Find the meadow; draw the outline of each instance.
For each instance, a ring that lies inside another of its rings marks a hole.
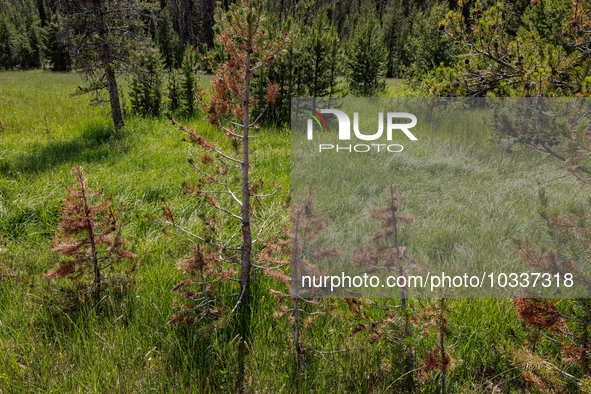
[[[225,320],[215,325],[182,326],[170,322],[178,297],[170,291],[183,278],[175,263],[191,249],[191,240],[169,231],[158,223],[164,198],[185,226],[199,228],[201,212],[208,209],[201,201],[183,194],[183,183],[197,177],[186,161],[194,154],[180,130],[165,117],[145,118],[126,114],[126,128],[113,130],[107,108],[89,106],[89,96],[71,96],[81,81],[77,74],[40,71],[0,72],[0,296],[0,393],[233,393],[237,368],[237,329]],[[442,130],[408,155],[390,163],[407,198],[403,210],[416,219],[403,228],[402,238],[420,261],[436,262],[444,266],[470,260],[494,265],[501,261],[517,268],[520,263],[511,239],[528,236],[543,243],[544,235],[537,222],[537,195],[540,183],[552,178],[555,168],[530,151],[505,153],[504,147],[489,141],[488,129],[481,128],[474,134]],[[413,316],[412,335],[395,344],[384,341],[370,343],[368,331],[353,335],[351,317],[346,304],[331,299],[323,302],[332,307],[333,316],[321,316],[304,329],[305,365],[298,370],[292,343],[293,325],[287,318],[273,318],[278,305],[269,290],[276,285],[260,274],[255,279],[255,300],[246,371],[249,393],[379,393],[402,392],[401,349],[414,354],[415,393],[437,393],[440,389],[437,371],[422,371],[425,357],[439,341],[433,321],[437,300],[411,298],[408,313]],[[50,249],[66,187],[75,185],[70,169],[77,164],[83,166],[92,188],[100,188],[125,208],[122,233],[127,240],[127,248],[138,255],[131,284],[125,293],[108,296],[101,314],[90,307],[64,311],[54,305],[50,287],[43,275],[60,260]],[[523,325],[509,299],[448,299],[446,336],[452,361],[447,374],[447,393],[531,393],[516,352],[529,348],[532,331]],[[252,159],[256,176],[290,189],[290,126],[265,125],[254,142]],[[561,205],[587,196],[576,195],[578,186],[570,179],[544,184],[552,204]],[[224,136],[197,115],[177,118],[180,122],[194,128],[206,138],[222,143]],[[561,350],[550,339],[540,339],[537,350],[559,360]],[[288,222],[288,210],[267,229],[270,235]],[[389,81],[390,96],[406,92],[397,81]],[[334,219],[341,213],[327,212]],[[558,307],[569,300],[557,300]]]

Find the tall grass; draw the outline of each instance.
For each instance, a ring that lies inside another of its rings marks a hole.
[[[227,323],[212,327],[186,327],[170,324],[175,296],[169,291],[181,278],[174,263],[190,249],[190,241],[179,235],[168,234],[151,218],[160,216],[162,199],[168,199],[180,221],[199,228],[202,203],[183,194],[182,183],[195,178],[186,161],[192,154],[181,133],[165,118],[128,118],[124,130],[112,129],[107,108],[90,107],[86,96],[70,96],[80,81],[77,75],[33,71],[0,73],[0,119],[6,127],[0,134],[0,247],[8,250],[0,253],[0,393],[233,393],[237,364],[236,329]],[[405,211],[415,217],[415,224],[406,226],[402,237],[418,251],[417,258],[442,261],[490,258],[516,260],[508,239],[515,234],[535,234],[536,181],[546,177],[538,174],[537,157],[522,153],[506,155],[497,147],[476,143],[472,135],[441,134],[430,142],[417,147],[409,158],[392,160],[391,166],[399,187],[407,193]],[[334,354],[306,353],[306,366],[301,373],[297,368],[288,322],[271,318],[276,306],[268,292],[269,278],[257,277],[252,340],[248,345],[247,377],[252,393],[395,393],[401,380],[395,366],[398,353],[384,342],[368,345],[363,337],[352,337],[348,327],[329,317],[321,317],[305,331],[303,341],[308,345],[328,352],[361,344],[364,349]],[[57,257],[49,251],[65,187],[73,185],[70,169],[77,164],[83,165],[91,188],[101,188],[126,208],[122,229],[129,249],[139,256],[135,282],[128,293],[111,295],[101,316],[93,310],[77,310],[65,313],[48,305],[49,293],[42,274],[57,263]],[[510,303],[503,300],[449,300],[451,336],[458,343],[450,352],[455,361],[448,373],[448,392],[509,392],[520,392],[525,385],[508,355],[508,348],[520,346],[527,336]],[[253,163],[257,176],[290,188],[290,137],[288,129],[267,127],[253,142]],[[420,367],[420,356],[437,346],[435,333],[423,332],[412,340]],[[197,117],[182,120],[216,142],[223,143],[224,137]],[[562,182],[551,195],[558,203],[572,199],[572,186]],[[423,379],[416,392],[438,392],[437,379]],[[426,300],[411,300],[410,308],[417,314],[429,307]],[[287,212],[270,230],[287,221]],[[357,190],[358,195],[374,193],[370,190]],[[467,223],[478,224],[468,232]]]

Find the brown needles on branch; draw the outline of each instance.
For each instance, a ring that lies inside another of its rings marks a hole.
[[[312,296],[311,289],[300,289],[303,285],[301,278],[305,275],[312,278],[313,283],[317,277],[320,283],[324,274],[318,263],[324,259],[331,258],[337,258],[341,255],[336,247],[321,249],[314,249],[311,245],[312,240],[329,226],[328,218],[315,209],[313,203],[312,186],[307,186],[308,193],[301,204],[293,204],[291,213],[292,225],[292,277],[295,285],[291,290],[292,308],[283,312],[292,314],[294,326],[294,343],[298,367],[302,366],[304,362],[303,353],[301,345],[301,330],[304,326],[302,322],[306,321],[305,327],[313,322],[316,316],[329,313],[318,307],[323,305],[317,301],[304,298]],[[300,301],[313,307],[317,307],[315,311],[304,310],[300,305]]]
[[[78,187],[67,189],[59,225],[51,250],[64,256],[68,259],[44,275],[47,279],[60,278],[68,278],[75,283],[76,296],[91,297],[97,304],[108,287],[121,287],[123,279],[115,269],[115,265],[124,259],[135,259],[137,255],[121,248],[126,241],[120,237],[118,221],[119,217],[118,212],[114,211],[109,197],[104,197],[101,190],[93,191],[89,188],[82,167],[76,166],[73,171]]]
[[[397,277],[405,276],[405,271],[411,264],[415,266],[415,259],[407,253],[407,247],[399,245],[399,223],[411,223],[412,217],[399,212],[404,197],[401,191],[396,191],[393,185],[389,185],[384,191],[386,195],[385,201],[385,206],[371,209],[370,217],[374,219],[382,222],[381,227],[371,238],[371,244],[355,250],[354,263],[357,267],[367,266],[371,272],[384,270]],[[407,286],[400,286],[400,293],[402,312],[406,309]]]
[[[260,179],[253,180],[250,155],[251,149],[252,130],[259,129],[258,122],[264,113],[264,109],[254,113],[255,108],[266,108],[259,104],[251,93],[251,79],[255,71],[270,66],[280,54],[288,35],[284,32],[277,41],[271,39],[263,7],[259,1],[241,0],[229,7],[228,12],[218,7],[215,18],[219,28],[216,38],[227,58],[217,68],[208,60],[210,68],[215,70],[209,99],[202,88],[197,88],[197,100],[209,123],[220,128],[229,140],[225,143],[215,144],[207,140],[190,128],[180,127],[188,134],[188,141],[195,145],[200,153],[200,160],[190,163],[200,177],[196,184],[186,185],[185,190],[205,199],[216,216],[215,220],[209,212],[203,215],[210,234],[200,235],[188,230],[169,217],[165,223],[172,226],[215,249],[217,262],[240,269],[240,278],[230,278],[240,284],[240,289],[230,315],[237,311],[240,336],[238,392],[244,391],[244,358],[247,350],[244,342],[249,337],[252,299],[251,290],[251,271],[253,267],[253,245],[262,241],[263,231],[270,221],[284,206],[274,209],[264,201],[270,197],[276,197],[280,187],[268,186]],[[265,99],[267,105],[274,102],[280,86],[270,82]]]

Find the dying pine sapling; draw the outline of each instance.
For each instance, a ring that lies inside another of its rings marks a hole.
[[[232,311],[239,309],[242,314],[250,314],[250,282],[253,244],[260,242],[263,229],[280,210],[272,211],[265,203],[265,198],[276,196],[280,188],[268,186],[260,179],[253,180],[250,156],[250,140],[254,137],[251,132],[259,128],[258,123],[264,112],[253,114],[256,102],[250,95],[251,76],[255,70],[269,66],[280,53],[283,42],[271,41],[265,28],[266,20],[261,5],[251,0],[245,0],[231,6],[227,13],[218,9],[216,16],[219,29],[216,39],[223,47],[229,58],[218,67],[211,85],[212,94],[207,101],[204,89],[198,88],[197,100],[209,123],[220,128],[228,139],[228,143],[217,145],[207,140],[193,129],[180,125],[173,119],[173,124],[178,125],[187,134],[187,141],[196,146],[199,152],[199,160],[189,162],[200,177],[196,183],[185,185],[185,191],[202,197],[223,217],[209,218],[208,223],[217,222],[215,226],[206,226],[211,233],[205,235],[194,234],[169,217],[165,223],[177,228],[197,241],[218,249],[218,261],[240,267],[240,288],[239,297]],[[271,83],[265,98],[268,104],[273,102],[277,93],[278,85]]]
[[[218,285],[231,279],[238,272],[232,268],[224,269],[220,266],[216,249],[204,244],[196,244],[186,256],[178,262],[177,267],[189,278],[176,285],[171,292],[179,292],[187,301],[179,307],[177,312],[173,316],[172,321],[186,325],[193,325],[202,322],[210,322],[220,316],[224,306],[223,299],[220,295]],[[170,220],[175,220],[170,215]]]
[[[451,355],[446,350],[456,345],[454,344],[446,346],[445,341],[449,334],[448,319],[444,316],[447,310],[446,299],[441,297],[437,302],[437,307],[428,309],[428,322],[422,326],[427,329],[428,326],[434,325],[437,330],[437,335],[438,345],[432,351],[425,355],[423,359],[424,365],[421,371],[425,380],[429,379],[429,373],[437,368],[440,374],[440,393],[445,394],[447,389],[447,372],[452,362]]]
[[[552,300],[533,298],[513,298],[512,302],[518,315],[521,319],[524,326],[530,330],[529,338],[523,342],[531,347],[524,346],[520,348],[510,350],[509,354],[516,367],[521,372],[526,387],[542,393],[548,393],[565,392],[569,380],[581,385],[586,379],[579,379],[572,374],[572,368],[584,365],[586,370],[587,358],[586,350],[587,346],[586,328],[583,336],[579,338],[570,330],[561,314]],[[543,340],[547,340],[554,348],[557,343],[559,350],[559,357],[547,357],[541,345]],[[582,339],[581,344],[577,346],[578,339]],[[524,295],[532,297],[533,293]],[[585,384],[591,383],[591,379]]]
[[[108,287],[121,288],[124,278],[116,269],[118,263],[125,259],[132,260],[136,258],[135,254],[122,248],[126,240],[120,237],[119,221],[120,213],[113,208],[110,197],[104,197],[101,190],[93,191],[89,188],[82,167],[76,166],[73,171],[77,184],[76,188],[67,188],[66,195],[63,201],[60,221],[51,250],[68,258],[52,270],[48,271],[44,276],[49,280],[55,278],[67,278],[75,283],[76,290],[81,293],[77,296],[91,297],[97,306]]]
[[[298,367],[304,364],[303,350],[301,346],[301,329],[305,326],[311,325],[317,315],[330,314],[322,310],[324,305],[316,300],[308,298],[314,295],[305,290],[300,290],[302,275],[321,279],[326,274],[319,265],[324,259],[337,258],[341,255],[336,247],[319,249],[313,247],[313,240],[329,226],[328,218],[314,207],[313,194],[313,186],[307,186],[307,195],[300,204],[293,204],[291,209],[292,237],[292,248],[291,252],[292,262],[292,275],[294,286],[289,286],[292,307],[288,309],[284,307],[281,315],[292,314],[294,326],[294,342]],[[300,301],[317,308],[313,311],[305,310],[300,305]],[[283,295],[279,293],[274,295]],[[305,325],[301,322],[305,321]]]
[[[366,267],[374,271],[384,270],[396,277],[401,277],[405,276],[405,272],[411,265],[415,266],[415,259],[407,254],[407,247],[399,245],[399,223],[410,223],[413,219],[408,215],[399,213],[400,207],[404,198],[402,192],[395,190],[394,185],[388,185],[384,191],[386,195],[385,206],[372,208],[370,213],[370,217],[381,222],[381,228],[373,234],[370,244],[356,250],[355,249],[354,264],[359,267]],[[407,287],[403,285],[400,289],[401,309],[404,314],[407,304]]]
[[[251,140],[266,107],[258,104],[251,94],[251,79],[255,71],[269,67],[279,55],[288,35],[284,34],[276,41],[270,39],[262,3],[251,0],[241,0],[224,11],[218,7],[215,18],[219,28],[216,39],[228,57],[216,69],[208,59],[210,68],[215,69],[209,99],[203,89],[197,87],[197,101],[208,122],[221,129],[227,138],[227,143],[218,145],[207,140],[191,128],[181,126],[188,136],[188,141],[199,149],[200,160],[190,163],[201,178],[194,184],[187,184],[186,191],[203,197],[220,216],[216,216],[216,226],[211,226],[212,236],[196,234],[171,219],[165,221],[204,245],[208,245],[216,250],[216,258],[219,263],[233,268],[240,266],[240,278],[229,278],[241,284],[235,304],[230,313],[238,312],[241,340],[240,361],[238,383],[239,390],[244,390],[244,356],[246,349],[244,342],[249,335],[251,311],[251,272],[253,265],[253,245],[261,242],[264,228],[284,207],[273,210],[266,198],[277,196],[280,188],[268,186],[260,179],[253,180],[251,161]],[[274,102],[279,88],[277,84],[269,83],[265,99],[267,105]],[[254,113],[255,108],[264,108]]]
[[[412,222],[412,217],[399,212],[404,197],[402,192],[395,189],[392,184],[385,188],[385,206],[371,208],[370,217],[381,222],[381,228],[374,233],[369,244],[355,250],[354,261],[354,266],[367,268],[367,272],[384,272],[398,279],[405,278],[401,283],[407,283],[407,272],[409,268],[420,269],[413,256],[408,253],[408,248],[399,244],[399,227],[401,223],[408,223]],[[411,318],[408,308],[407,298],[408,294],[408,286],[402,285],[400,289],[400,306],[374,304],[369,307],[382,309],[386,314],[380,321],[366,325],[372,329],[375,340],[382,339],[395,343],[406,342],[402,339],[411,337]],[[409,350],[405,356],[403,373],[406,377],[407,389],[411,390],[415,383],[412,374],[414,360],[413,351]],[[402,338],[398,337],[391,329],[387,328],[393,322],[392,313],[398,310],[403,317],[404,323]]]
[[[293,341],[298,374],[305,365],[305,352],[312,352],[325,355],[341,353],[361,348],[363,345],[334,350],[320,350],[308,341],[309,345],[304,348],[302,337],[304,330],[310,328],[320,316],[339,319],[341,324],[350,324],[349,317],[337,312],[339,301],[319,300],[323,288],[303,288],[302,276],[310,277],[311,283],[320,283],[328,271],[326,266],[341,256],[336,247],[320,248],[316,243],[317,239],[330,225],[328,217],[314,207],[313,186],[307,186],[307,194],[300,203],[292,204],[291,215],[291,232],[285,228],[285,236],[275,240],[265,240],[265,246],[258,256],[258,264],[264,264],[264,273],[277,284],[268,291],[276,298],[276,311],[273,316],[277,319],[287,318],[293,325]],[[287,275],[283,268],[288,266],[291,260],[292,276]],[[362,303],[356,299],[345,299],[346,304]],[[359,313],[355,313],[353,317],[357,320]],[[352,328],[352,334],[356,332]]]
[[[540,294],[534,292],[535,288],[521,290],[520,297],[512,300],[518,315],[526,327],[530,329],[529,349],[523,349],[522,354],[514,354],[513,357],[522,372],[527,384],[543,392],[553,392],[564,389],[572,380],[580,386],[591,387],[591,381],[588,377],[589,371],[590,344],[588,328],[591,323],[591,304],[587,298],[574,298],[558,307],[552,300],[539,298]],[[541,189],[539,193],[541,205],[538,211],[549,236],[549,245],[541,246],[526,240],[515,240],[515,247],[521,258],[533,271],[541,274],[541,280],[545,289],[554,290],[553,296],[577,288],[577,294],[588,297],[591,282],[584,270],[591,255],[589,244],[591,237],[591,217],[585,204],[570,204],[564,212],[550,208],[545,191]],[[558,344],[561,354],[560,360],[545,353],[542,341]],[[557,283],[563,286],[555,287]]]
[[[271,212],[261,203],[261,199],[275,195],[278,189],[267,194],[263,191],[264,184],[262,180],[253,181],[251,177],[250,148],[251,130],[259,129],[258,122],[264,113],[264,109],[258,114],[250,114],[257,104],[250,94],[252,75],[256,70],[270,66],[280,54],[286,35],[278,42],[272,41],[269,36],[262,4],[252,0],[243,0],[231,6],[228,12],[224,13],[219,10],[216,16],[219,32],[216,37],[229,57],[215,72],[215,76],[211,86],[213,92],[207,102],[203,90],[199,89],[198,96],[201,109],[205,112],[209,123],[222,129],[230,140],[232,150],[226,154],[196,135],[191,135],[192,141],[205,149],[204,161],[206,165],[210,153],[216,156],[210,167],[213,167],[213,175],[195,167],[203,175],[205,183],[222,190],[212,190],[194,189],[195,193],[222,193],[230,197],[230,201],[237,204],[239,211],[235,212],[214,202],[213,206],[233,220],[238,220],[239,229],[227,241],[220,241],[216,244],[227,251],[240,252],[241,290],[237,304],[244,319],[250,314],[250,290],[252,259],[251,255],[253,243],[258,242],[264,227],[276,212]],[[279,88],[277,84],[270,82],[265,99],[267,105],[273,103]],[[260,215],[252,212],[251,197],[261,208]],[[239,246],[230,246],[236,235],[240,235],[242,239]],[[229,177],[237,170],[240,178]],[[253,240],[253,226],[256,235]],[[259,223],[253,224],[251,218]],[[240,186],[238,191],[234,185]]]

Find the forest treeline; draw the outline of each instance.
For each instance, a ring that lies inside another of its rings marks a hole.
[[[289,97],[340,95],[337,80],[338,75],[348,77],[350,91],[360,95],[369,95],[384,88],[383,77],[406,78],[416,82],[427,79],[437,67],[453,65],[460,50],[441,27],[441,22],[450,10],[468,15],[473,2],[469,2],[462,6],[455,1],[367,0],[310,0],[294,1],[264,1],[270,29],[278,31],[290,30],[292,39],[282,59],[277,61],[267,77],[276,80],[282,88],[278,101],[279,108],[289,102]],[[66,34],[62,3],[67,2],[58,0],[1,0],[0,5],[0,70],[47,68],[57,71],[67,71],[80,66],[76,64],[72,35]],[[193,47],[200,59],[208,51],[215,51],[214,36],[214,14],[217,4],[226,10],[232,1],[196,0],[150,0],[138,5],[147,8],[142,14],[141,32],[137,32],[148,40],[151,49],[157,51],[157,69],[172,71],[182,68],[186,50]],[[563,20],[569,11],[568,1],[545,0],[534,10],[529,1],[521,0],[516,2],[505,0],[501,4],[504,11],[503,32],[512,38],[523,28],[539,31],[543,38],[552,36],[551,30]],[[176,105],[175,87],[164,89],[171,97],[172,107]],[[480,8],[491,8],[495,2],[479,2]],[[202,60],[198,67],[207,72],[208,65]]]
[[[267,116],[274,120],[287,121],[291,97],[308,96],[312,97],[353,95],[371,96],[385,89],[385,78],[403,78],[412,83],[415,93],[434,96],[531,96],[588,94],[589,58],[585,29],[574,26],[581,3],[561,0],[476,1],[348,0],[262,1],[267,18],[266,25],[271,37],[288,34],[290,38],[281,56],[273,60],[271,68],[254,74],[255,95],[262,101],[269,81],[278,82],[280,91]],[[216,28],[214,18],[216,7],[227,10],[232,1],[194,0],[148,0],[137,4],[133,13],[121,10],[121,18],[136,18],[127,36],[121,35],[121,48],[131,49],[116,55],[125,57],[112,64],[118,74],[131,73],[133,80],[129,100],[134,113],[156,115],[163,110],[194,112],[193,87],[200,72],[211,72],[226,56],[214,40]],[[79,17],[66,14],[73,9],[66,0],[3,0],[0,4],[0,70],[47,68],[57,71],[80,70],[87,72],[80,46],[80,31],[74,31],[72,21]],[[141,45],[129,45],[129,35],[140,38]],[[103,2],[106,8],[122,3],[114,0]],[[87,91],[99,90],[105,88],[94,82]]]
[[[447,45],[439,42],[442,34],[438,32],[437,27],[446,10],[459,7],[454,1],[447,2],[399,0],[335,0],[297,1],[265,1],[265,6],[273,24],[289,23],[298,36],[306,36],[306,30],[319,23],[323,29],[314,31],[320,36],[334,32],[338,40],[337,46],[342,50],[348,48],[360,21],[370,18],[379,21],[379,37],[384,46],[385,69],[387,77],[398,77],[416,73],[415,67],[428,67],[449,61]],[[59,0],[3,0],[0,4],[0,69],[9,70],[15,69],[48,68],[58,71],[67,71],[73,67],[70,50],[71,44],[61,32],[64,18],[60,14]],[[202,53],[214,47],[214,11],[217,3],[226,9],[232,1],[196,0],[151,0],[152,9],[144,22],[144,34],[149,37],[161,56],[165,68],[180,68],[187,45],[195,47]],[[515,14],[512,18],[510,30],[514,31],[529,2],[523,0],[516,3],[506,1]],[[418,58],[422,59],[421,64],[414,65]],[[324,37],[322,44],[330,44]]]

